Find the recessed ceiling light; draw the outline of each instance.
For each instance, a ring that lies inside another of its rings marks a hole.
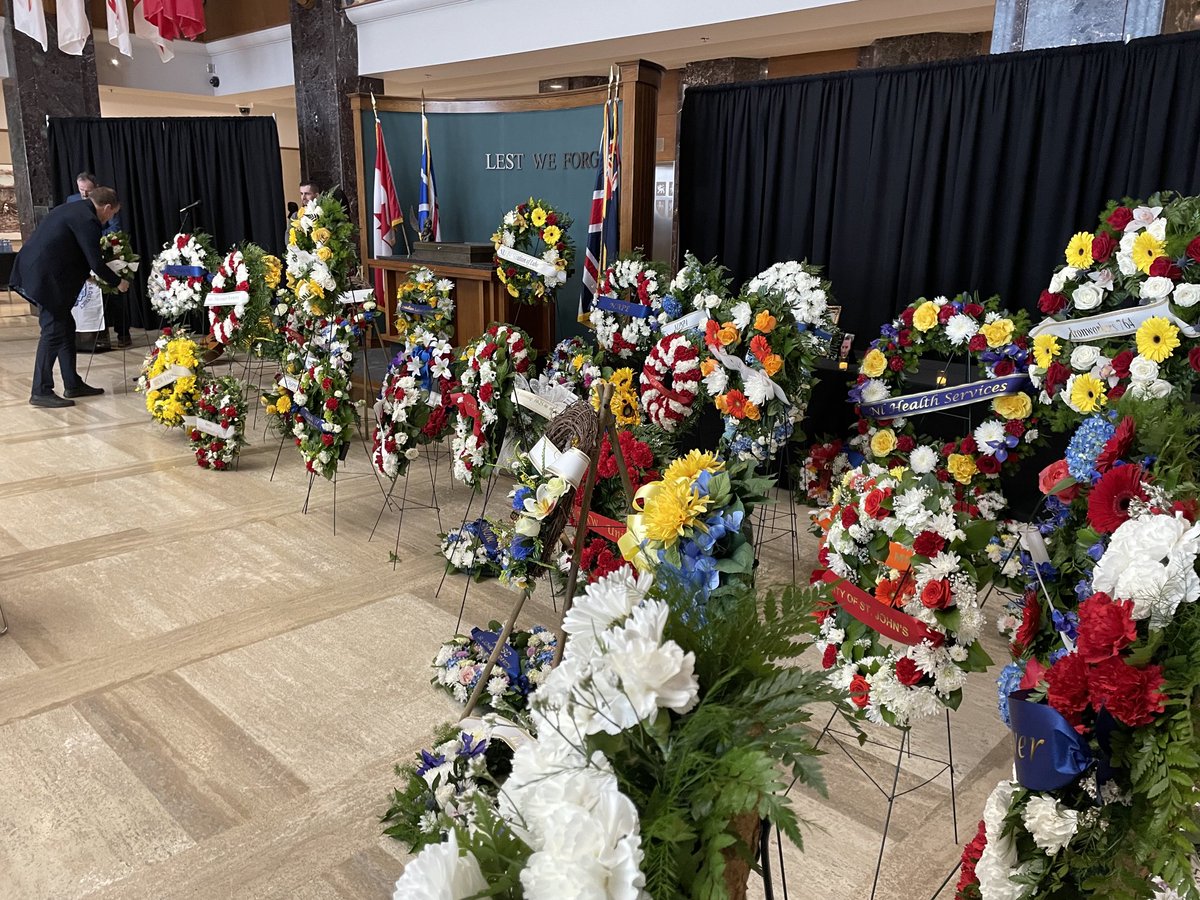
[[[566,89],[567,85],[564,81],[552,81],[547,84],[548,89],[553,90],[562,90]]]
[[[112,65],[114,66],[118,66],[120,65],[120,61],[118,57],[114,56],[111,60]]]

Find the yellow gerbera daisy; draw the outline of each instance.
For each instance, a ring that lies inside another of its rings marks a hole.
[[[1136,333],[1136,342],[1139,354],[1157,363],[1161,363],[1172,355],[1173,351],[1181,345],[1178,337],[1179,329],[1164,317],[1152,317],[1143,322]]]
[[[534,208],[531,212],[530,219],[534,226],[540,228],[545,225],[547,214],[545,210],[539,206]]]
[[[1142,231],[1137,236],[1133,244],[1131,253],[1133,262],[1139,271],[1148,274],[1151,265],[1156,258],[1164,255],[1163,243],[1148,231]]]
[[[1033,350],[1036,364],[1042,368],[1048,368],[1061,351],[1061,346],[1055,336],[1047,333],[1036,335],[1034,339]]]
[[[687,529],[696,528],[706,530],[702,520],[708,510],[709,498],[701,495],[698,488],[689,480],[676,479],[656,483],[654,490],[647,492],[642,517],[645,537],[652,541],[668,545],[675,542]]]
[[[546,226],[542,233],[542,238],[546,245],[550,246],[555,244],[561,239],[561,230],[556,226]]]
[[[1090,413],[1105,405],[1107,401],[1105,384],[1097,378],[1089,374],[1082,374],[1074,377],[1070,395],[1071,403],[1073,407],[1085,413]]]
[[[686,455],[673,460],[668,466],[663,474],[663,479],[669,481],[682,477],[690,480],[695,478],[700,472],[705,471],[712,473],[723,471],[725,467],[725,463],[717,458],[713,453],[693,449]]]
[[[1092,247],[1094,236],[1087,232],[1079,232],[1072,236],[1065,250],[1065,256],[1067,265],[1082,269],[1090,266],[1093,262]]]

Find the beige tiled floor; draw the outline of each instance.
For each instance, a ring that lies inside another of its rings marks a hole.
[[[269,479],[279,444],[256,434],[236,473],[209,473],[194,467],[182,435],[152,425],[137,394],[124,392],[121,354],[96,356],[89,379],[109,392],[62,412],[26,405],[36,332],[30,321],[9,319],[0,330],[0,593],[12,632],[0,638],[0,898],[384,898],[403,867],[401,847],[379,835],[378,819],[393,781],[391,766],[425,743],[434,725],[454,718],[454,706],[430,686],[428,664],[440,641],[452,633],[463,596],[463,580],[451,577],[437,597],[441,575],[432,513],[409,509],[400,537],[398,566],[387,560],[396,543],[396,513],[386,512],[374,540],[367,541],[383,498],[359,445],[337,487],[337,533],[332,534],[332,485],[315,484],[308,515],[301,514],[307,483],[296,452],[285,446],[274,480]],[[800,791],[796,804],[812,824],[804,852],[784,851],[790,896],[853,900],[869,896],[886,805],[858,766],[886,785],[894,773],[895,751],[870,746],[845,753],[826,739],[829,798]],[[945,775],[895,804],[878,898],[928,898],[950,871],[959,853],[951,834],[949,790]],[[971,837],[984,796],[1008,765],[1005,733],[995,716],[991,679],[976,675],[954,720],[960,841]],[[465,600],[468,625],[503,616],[513,596],[494,583],[472,586]],[[764,580],[791,580],[791,542],[778,540],[764,554]],[[441,467],[438,487],[443,523],[459,522],[468,493],[449,484]],[[939,720],[913,730],[916,754],[945,755],[945,725]],[[523,622],[553,622],[550,593],[541,586]],[[915,756],[902,766],[901,789],[938,771]],[[414,499],[429,499],[429,473],[418,465],[410,488]],[[804,534],[796,566],[801,578],[812,563],[813,542]],[[140,349],[125,358],[132,375]]]

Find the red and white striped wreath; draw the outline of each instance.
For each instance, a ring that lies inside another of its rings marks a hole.
[[[249,272],[241,251],[234,249],[225,256],[212,280],[210,295],[232,292],[249,292]],[[247,295],[243,293],[241,302],[226,306],[209,306],[208,315],[213,337],[219,344],[229,344],[241,326],[246,304]]]
[[[661,338],[653,347],[644,365],[640,381],[641,391],[641,404],[650,422],[670,432],[692,415],[700,384],[700,351],[695,342],[683,334],[675,334]]]

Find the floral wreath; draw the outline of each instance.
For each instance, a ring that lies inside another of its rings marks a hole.
[[[453,336],[453,324],[455,304],[452,298],[454,283],[448,279],[438,279],[430,269],[423,266],[412,269],[406,281],[398,288],[395,326],[398,335],[404,338],[412,328],[421,328],[433,332],[446,339]]]
[[[185,417],[193,413],[199,392],[197,377],[201,370],[198,345],[185,330],[164,329],[144,361],[136,389],[146,395],[146,406],[155,421],[169,428],[183,426]]]
[[[359,420],[357,404],[351,399],[352,348],[356,340],[355,331],[361,324],[363,314],[357,314],[352,318],[338,317],[332,320],[317,320],[313,346],[309,353],[310,363],[298,378],[298,388],[292,395],[292,432],[309,472],[332,478],[340,462],[348,452],[354,429]]]
[[[579,336],[562,339],[551,351],[546,361],[544,370],[537,376],[536,383],[542,387],[561,386],[580,398],[590,398],[593,384],[602,378],[601,368],[594,361],[597,351],[596,347]]]
[[[292,290],[309,315],[326,315],[334,310],[334,302],[349,282],[350,271],[358,264],[353,241],[354,228],[342,204],[329,195],[322,194],[307,203],[290,223],[286,259],[287,287]]]
[[[737,459],[769,461],[788,443],[805,412],[815,380],[814,370],[827,320],[827,291],[820,279],[799,263],[784,263],[773,266],[750,282],[755,288],[740,297],[728,299],[709,311],[704,339],[708,354],[701,366],[705,388],[725,421],[720,446]]]
[[[200,309],[209,290],[209,273],[216,267],[217,259],[208,235],[200,232],[177,234],[154,259],[149,280],[150,303],[155,312],[168,321],[177,321],[191,312]],[[167,267],[181,267],[187,272],[167,273]]]
[[[672,318],[663,308],[662,288],[667,282],[667,275],[660,265],[646,261],[638,252],[622,257],[611,264],[602,275],[589,317],[599,347],[623,360],[642,356],[649,351],[661,326]],[[619,312],[602,308],[610,296],[631,312]]]
[[[819,616],[818,648],[832,685],[849,693],[850,704],[867,720],[903,728],[915,720],[958,705],[968,672],[985,670],[991,662],[978,640],[985,621],[976,596],[981,577],[971,560],[982,550],[993,530],[987,521],[965,526],[953,493],[933,476],[906,471],[895,474],[869,463],[847,472],[833,498],[833,505],[818,514],[817,531],[825,540],[817,558],[826,569],[813,574],[832,584],[844,580],[885,607],[897,608],[926,629],[920,640],[900,652],[882,641],[879,632],[833,601]]]
[[[653,347],[643,367],[640,380],[641,403],[649,423],[660,427],[669,433],[691,417],[696,410],[695,405],[701,391],[701,379],[700,368],[702,343],[698,339],[679,333],[661,338]]]
[[[100,241],[101,257],[106,266],[121,279],[132,281],[136,275],[141,260],[133,250],[129,235],[123,231],[116,231],[101,235]],[[99,279],[93,278],[103,293],[112,294],[118,293],[119,288]]]
[[[498,432],[514,413],[511,397],[513,380],[516,375],[525,375],[530,369],[531,340],[523,330],[509,324],[492,324],[481,337],[465,348],[460,358],[465,364],[461,377],[461,392],[454,395],[456,410],[451,446],[454,478],[465,484],[477,487],[489,476],[498,454]]]
[[[225,471],[235,462],[245,441],[245,431],[247,407],[241,382],[233,376],[224,376],[204,383],[196,403],[196,423],[190,427],[189,439],[199,467]]]
[[[244,292],[248,294],[250,289],[250,273],[241,250],[233,249],[223,258],[213,277],[210,295],[232,292]],[[238,302],[231,306],[208,306],[208,317],[213,337],[219,344],[230,344],[242,324],[246,309],[247,301]]]
[[[210,292],[206,304],[211,333],[218,344],[229,344],[240,338],[247,346],[268,331],[272,297],[280,278],[280,261],[252,243],[246,243],[242,249],[234,248],[221,260],[212,279]],[[245,300],[229,306],[213,306],[214,296],[231,292],[246,292]]]
[[[990,405],[990,413],[965,437],[942,444],[940,454],[918,435],[910,417],[874,418],[862,413],[862,406],[902,394],[907,376],[918,370],[922,356],[967,357],[986,379],[1023,375],[1030,369],[1026,313],[1009,314],[996,296],[982,302],[965,292],[953,298],[918,299],[904,309],[893,322],[884,326],[863,357],[857,380],[849,395],[858,416],[858,434],[850,443],[869,460],[890,466],[907,465],[919,473],[934,472],[939,479],[973,489],[1020,463],[1022,457],[1040,442],[1038,408],[1025,390],[995,398]]]
[[[466,573],[478,581],[500,575],[500,549],[495,529],[490,521],[481,517],[458,528],[452,529],[441,536],[440,552],[446,561],[446,572],[451,573]]]
[[[484,708],[509,714],[524,712],[529,694],[539,686],[550,672],[557,643],[554,633],[536,624],[530,631],[514,630],[505,644],[508,649],[492,671],[482,698]],[[458,635],[442,645],[432,663],[435,674],[431,680],[433,685],[442,689],[458,702],[465,704],[478,681],[501,632],[501,623],[493,621],[488,624],[487,629],[473,628],[470,636]]]
[[[521,303],[540,304],[551,302],[557,289],[562,286],[573,271],[575,248],[569,235],[572,219],[564,213],[554,209],[544,201],[531,198],[506,214],[492,238],[495,251],[494,261],[498,278],[505,285],[508,295]]]
[[[372,457],[376,470],[392,480],[406,473],[410,462],[419,456],[418,446],[441,439],[449,425],[450,397],[455,385],[451,371],[455,353],[448,342],[433,332],[417,327],[409,333],[407,343],[394,359],[381,387],[380,397],[376,409],[377,425],[374,431]]]

